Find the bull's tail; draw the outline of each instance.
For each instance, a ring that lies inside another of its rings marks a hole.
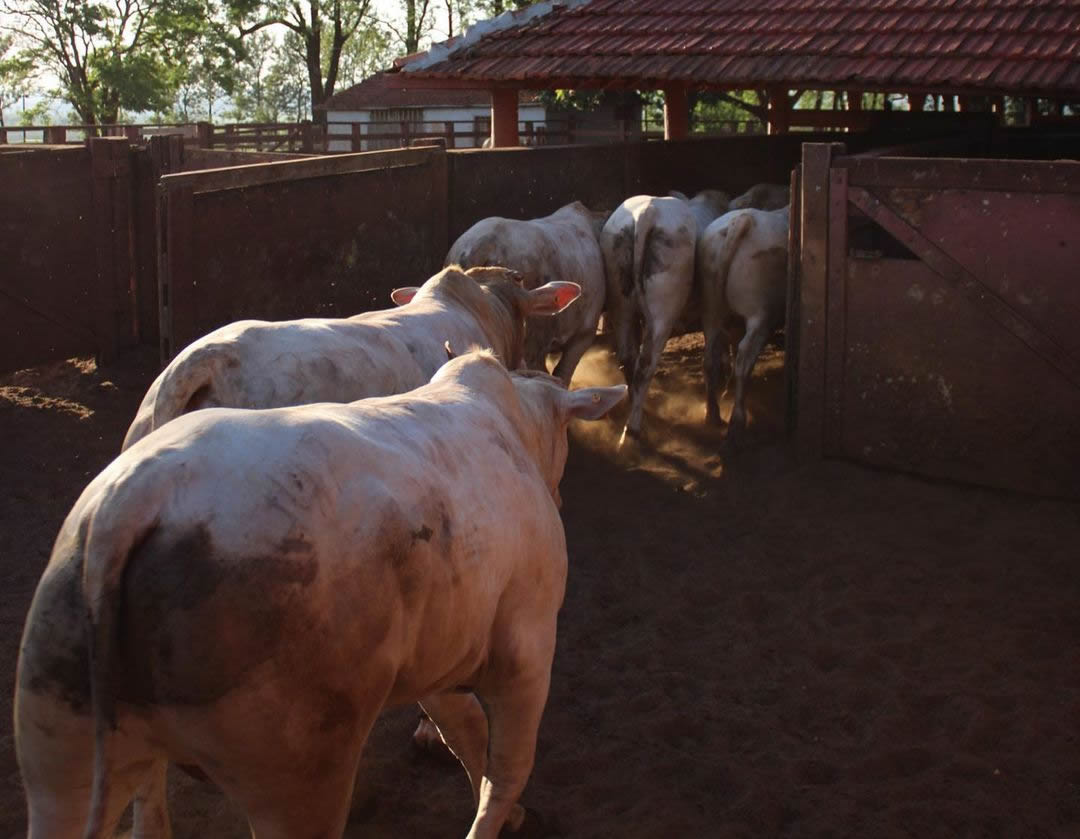
[[[212,343],[200,347],[178,359],[165,370],[153,406],[152,430],[181,415],[200,408],[216,405],[218,401],[214,398],[215,386],[226,359],[223,351]]]
[[[718,247],[714,247],[715,236],[703,237],[699,243],[696,261],[701,268],[701,279],[703,284],[708,284],[711,299],[726,313],[728,312],[727,289],[731,265],[740,244],[754,224],[754,217],[749,213],[740,213],[727,227],[723,232],[724,236]]]
[[[156,524],[157,503],[148,494],[138,493],[140,504],[123,504],[124,509],[138,511],[145,519],[132,521],[128,515],[119,522],[111,509],[110,499],[124,490],[124,484],[106,489],[94,503],[95,509],[84,514],[88,520],[83,546],[83,588],[89,627],[88,636],[91,709],[94,726],[94,753],[90,808],[84,834],[85,839],[96,839],[104,829],[109,794],[108,757],[109,734],[116,729],[116,717],[114,691],[116,668],[115,648],[122,597],[122,583],[128,559],[135,548],[145,540]]]
[[[657,209],[649,203],[635,220],[633,247],[632,272],[633,282],[638,288],[643,288],[645,279],[644,275],[646,258],[650,252],[657,216]]]

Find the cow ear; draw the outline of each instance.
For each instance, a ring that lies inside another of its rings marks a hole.
[[[562,311],[577,299],[581,294],[581,287],[576,283],[565,281],[553,281],[528,292],[527,314],[534,315],[554,315]]]
[[[573,391],[565,392],[564,398],[567,411],[569,417],[587,420],[597,420],[605,416],[620,402],[625,398],[628,388],[624,383],[617,386],[584,388]]]
[[[419,287],[403,287],[392,290],[390,297],[393,303],[398,306],[403,306],[410,302],[419,290]]]

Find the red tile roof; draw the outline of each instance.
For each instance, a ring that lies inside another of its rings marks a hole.
[[[956,92],[1024,93],[1060,96],[1080,95],[1080,0],[592,0],[583,4],[569,0],[568,6],[546,3],[547,13],[509,13],[483,25],[485,34],[459,38],[400,68],[403,79],[424,77],[541,87],[609,86],[660,87],[672,81],[732,88],[785,84],[790,87],[950,90]]]
[[[490,92],[481,86],[476,89],[439,89],[407,88],[402,82],[402,76],[395,73],[381,72],[368,77],[359,83],[335,94],[319,107],[329,111],[352,111],[378,109],[398,109],[418,107],[490,107]],[[521,104],[536,102],[535,93],[523,91],[519,97]],[[395,66],[400,66],[426,54],[420,53],[395,61]]]

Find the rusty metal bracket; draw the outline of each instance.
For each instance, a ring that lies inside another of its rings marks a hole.
[[[952,284],[969,300],[979,306],[998,323],[1056,369],[1076,387],[1080,387],[1080,363],[1061,346],[1018,313],[995,292],[904,219],[893,209],[868,190],[861,187],[850,186],[848,190],[848,197],[851,202],[920,258],[931,270]]]

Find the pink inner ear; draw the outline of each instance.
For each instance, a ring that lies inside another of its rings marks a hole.
[[[398,306],[402,306],[410,302],[419,290],[417,287],[405,287],[392,290],[390,297],[393,303]]]
[[[579,297],[581,293],[581,288],[577,284],[566,282],[554,283],[555,289],[557,309],[560,311]]]

